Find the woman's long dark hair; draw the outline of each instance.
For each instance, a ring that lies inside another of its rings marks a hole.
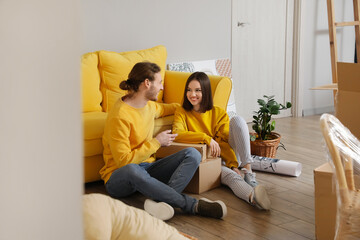
[[[191,74],[187,80],[185,87],[182,106],[185,110],[190,111],[193,109],[193,106],[189,101],[187,97],[188,86],[191,81],[196,80],[200,83],[202,95],[202,100],[200,104],[200,108],[199,111],[203,113],[213,108],[213,101],[211,87],[210,81],[207,75],[203,72],[193,72],[195,73]]]

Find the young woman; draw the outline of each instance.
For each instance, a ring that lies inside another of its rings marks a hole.
[[[206,143],[210,148],[212,156],[221,157],[223,161],[221,176],[221,182],[230,187],[236,196],[261,209],[269,210],[271,204],[264,186],[258,184],[255,178],[255,173],[252,172],[251,167],[252,158],[250,152],[250,142],[248,128],[244,119],[238,116],[233,117],[230,121],[226,112],[222,109],[213,105],[210,81],[207,75],[202,72],[194,72],[188,79],[185,86],[184,97],[182,108],[177,109],[174,116],[173,133],[178,135],[175,139],[176,142],[190,143]]]

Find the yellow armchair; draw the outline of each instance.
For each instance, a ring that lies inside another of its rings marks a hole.
[[[137,62],[144,61],[149,61],[157,63],[162,68],[162,72],[164,87],[164,91],[159,94],[157,101],[167,103],[182,103],[183,94],[186,81],[191,73],[169,71],[165,70],[167,53],[165,46],[157,46],[149,49],[120,53],[105,51],[100,51],[84,54],[81,59],[82,71],[83,120],[84,150],[84,182],[90,182],[100,180],[99,170],[104,165],[102,155],[103,151],[102,138],[107,113],[118,98],[124,96],[126,93],[118,87],[120,82],[127,79],[127,76],[131,69]],[[226,77],[216,76],[209,76],[211,83],[214,104],[226,110],[226,108],[231,91],[232,83],[230,79]],[[173,115],[155,120],[154,135],[166,129],[170,129],[173,121]]]

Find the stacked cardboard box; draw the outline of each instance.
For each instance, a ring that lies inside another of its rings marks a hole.
[[[193,144],[175,143],[171,143],[173,144],[167,147],[162,147],[157,151],[156,156],[158,158],[162,158],[168,156],[181,150],[185,148],[192,147],[198,150],[202,154],[202,159],[200,164],[197,170],[192,179],[184,191],[191,193],[199,194],[220,186],[221,168],[221,158],[214,158],[210,156],[210,152],[206,145],[207,144]]]
[[[205,192],[220,186],[221,168],[221,159],[219,158],[213,158],[211,159],[206,159],[200,163],[200,164],[197,170],[192,179],[188,185],[185,189],[186,192],[198,194]]]
[[[198,150],[202,156],[202,161],[204,161],[206,159],[207,155],[207,148],[206,144],[190,144],[178,143],[174,142],[169,146],[165,147],[161,147],[156,153],[156,158],[163,158],[170,155],[175,153],[183,149],[187,148],[192,147]]]

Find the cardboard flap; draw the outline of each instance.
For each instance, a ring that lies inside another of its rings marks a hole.
[[[338,87],[336,111],[336,116],[359,140],[360,136],[360,128],[358,122],[359,122],[360,114],[360,64],[337,62],[338,70]]]
[[[315,87],[309,89],[312,90],[337,90],[338,88],[338,84],[336,83],[331,83],[333,84],[329,84]]]
[[[339,62],[337,63],[338,73],[338,88],[340,92],[342,90],[347,91],[351,91],[360,92],[360,64],[354,63],[349,63]]]

